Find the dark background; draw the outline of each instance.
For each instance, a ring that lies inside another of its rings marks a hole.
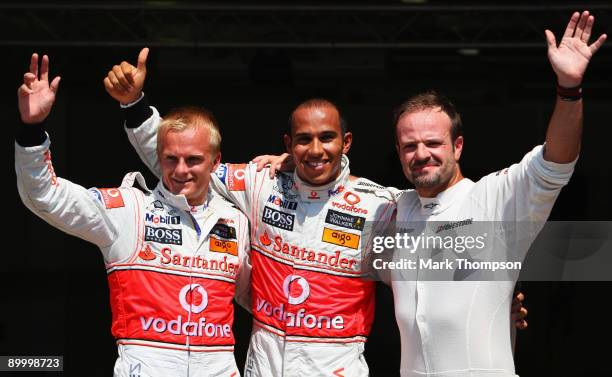
[[[141,46],[151,47],[145,93],[162,114],[174,107],[189,104],[205,106],[214,112],[222,127],[224,161],[241,162],[260,154],[282,152],[281,136],[292,108],[301,101],[317,95],[338,102],[355,137],[350,154],[352,172],[388,186],[408,187],[394,151],[391,121],[392,109],[411,95],[432,87],[453,99],[463,117],[466,141],[461,164],[466,176],[474,180],[517,161],[531,148],[542,142],[555,99],[555,78],[547,60],[543,29],[550,28],[559,40],[574,7],[563,2],[464,2],[416,1],[282,2],[128,2],[64,2],[58,3],[26,2],[0,4],[1,88],[0,110],[5,120],[7,165],[6,188],[12,204],[5,213],[4,240],[0,266],[0,355],[64,355],[65,376],[110,376],[117,351],[109,331],[111,318],[105,272],[100,252],[94,246],[56,230],[30,213],[19,201],[14,181],[13,137],[18,118],[15,95],[33,50],[51,56],[51,76],[62,75],[57,101],[49,120],[56,173],[86,186],[117,187],[126,171],[146,170],[129,145],[122,128],[120,107],[104,92],[102,80],[110,68],[124,59],[134,63]],[[519,332],[516,355],[517,372],[522,376],[610,376],[611,282],[524,282],[529,311],[529,329]],[[584,84],[585,124],[581,156],[570,184],[563,191],[550,217],[554,220],[600,221],[611,220],[609,196],[612,99],[612,46],[608,41],[591,62]],[[365,349],[372,376],[398,375],[400,350],[391,292],[381,285],[378,290],[376,323]],[[596,14],[595,36],[612,31],[612,3],[590,0],[580,6]],[[243,365],[250,329],[249,315],[238,309],[236,325],[238,365]],[[156,180],[147,172],[150,185]]]

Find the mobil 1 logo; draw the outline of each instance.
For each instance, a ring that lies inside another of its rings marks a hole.
[[[265,206],[263,211],[262,220],[265,223],[270,225],[284,230],[293,231],[294,219],[295,218],[293,214],[285,213],[266,206]]]
[[[145,241],[150,241],[165,244],[182,245],[182,229],[170,229],[159,227],[145,226]]]

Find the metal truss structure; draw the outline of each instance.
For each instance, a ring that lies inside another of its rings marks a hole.
[[[353,2],[349,5],[335,5],[324,2],[312,2],[299,5],[284,3],[257,5],[234,1],[212,4],[165,1],[105,3],[70,2],[66,3],[47,3],[25,2],[0,5],[0,46],[129,47],[148,46],[166,48],[227,48],[338,49],[398,49],[461,50],[468,54],[474,49],[530,49],[543,47],[543,31],[545,27],[564,25],[572,11],[582,8],[588,9],[597,15],[597,28],[609,28],[612,23],[612,3],[608,1],[576,5],[530,5],[526,4],[492,5],[488,1],[469,5],[440,5],[422,0],[406,0],[393,2]]]

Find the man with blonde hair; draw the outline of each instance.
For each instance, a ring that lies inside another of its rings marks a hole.
[[[118,355],[114,370],[115,377],[140,377],[239,376],[239,371],[234,360],[233,305],[234,297],[248,307],[250,270],[249,227],[246,217],[222,198],[210,194],[209,186],[211,175],[219,164],[221,138],[214,117],[206,110],[194,108],[177,109],[168,115],[160,132],[157,152],[160,163],[161,180],[154,189],[148,189],[141,173],[128,173],[119,188],[92,188],[88,190],[65,179],[56,177],[51,160],[50,143],[43,124],[53,105],[60,78],[48,83],[48,56],[43,57],[39,76],[38,55],[33,53],[30,68],[18,93],[19,107],[22,123],[15,147],[15,162],[19,193],[25,205],[38,216],[57,228],[95,244],[101,249],[108,275],[112,314],[112,332],[117,341]]]

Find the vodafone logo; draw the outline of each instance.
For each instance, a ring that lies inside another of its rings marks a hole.
[[[189,284],[184,286],[179,293],[179,302],[183,309],[189,312],[196,314],[200,313],[207,307],[208,301],[208,295],[205,289],[199,284]],[[194,290],[199,293],[201,297],[201,301],[199,305],[193,305],[194,297],[192,291]],[[191,304],[187,302],[187,295],[191,293],[192,299],[192,303]]]
[[[306,279],[298,275],[288,275],[285,279],[283,283],[283,291],[288,300],[288,303],[292,305],[298,305],[304,302],[308,297],[310,293],[309,285]],[[290,287],[291,283],[295,281],[298,285],[299,284],[303,292],[297,297],[291,296]]]
[[[107,194],[111,197],[116,198],[120,196],[120,194],[119,190],[115,188],[111,188],[106,190]]]
[[[238,180],[243,180],[245,176],[245,170],[243,169],[236,169],[233,173],[233,177]]]
[[[227,180],[226,184],[229,190],[234,191],[245,191],[245,174],[246,164],[227,164]]]
[[[360,202],[360,197],[353,193],[349,191],[345,193],[344,198],[344,199],[348,204],[353,205],[354,205]]]
[[[311,191],[309,197],[308,195],[308,199],[321,199],[321,198],[318,193],[317,191]]]
[[[298,305],[303,303],[309,298],[310,290],[309,284],[304,277],[297,275],[288,275],[283,282],[283,291],[289,302],[272,303],[261,297],[256,297],[256,303],[254,309],[255,318],[263,316],[279,321],[279,326],[285,326],[289,328],[321,329],[334,330],[343,330],[345,327],[344,318],[340,315],[331,316],[329,315],[317,315],[307,312],[312,309],[305,303],[303,307],[297,308],[292,308],[291,305]],[[301,289],[301,294],[297,289],[291,290],[298,287],[294,285],[298,284]],[[295,312],[291,309],[297,309]],[[335,310],[329,309],[333,312]]]

